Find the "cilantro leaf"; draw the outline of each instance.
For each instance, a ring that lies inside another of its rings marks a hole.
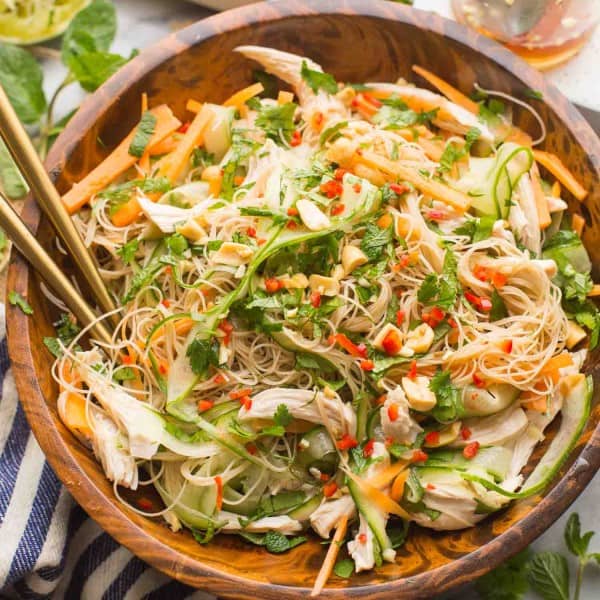
[[[448,309],[454,305],[459,292],[460,286],[457,276],[457,267],[458,263],[455,254],[448,248],[446,251],[441,275],[437,275],[433,273],[427,275],[420,287],[417,293],[417,299],[424,304],[430,306],[437,306],[441,308]]]
[[[186,351],[186,355],[189,359],[190,365],[193,372],[197,375],[203,377],[207,375],[210,366],[219,366],[219,343],[213,338],[207,340],[196,337],[189,345]]]
[[[481,131],[476,127],[471,127],[465,135],[465,150],[468,152],[473,144],[477,141],[481,134]]]
[[[139,239],[135,238],[124,244],[124,245],[117,249],[116,253],[120,256],[124,263],[130,264],[134,261],[135,255],[139,247]]]
[[[431,415],[438,421],[442,423],[452,422],[462,415],[463,409],[461,397],[459,390],[452,384],[450,371],[439,370],[432,378],[429,384],[429,389],[436,395],[436,405],[431,411]]]
[[[34,311],[33,310],[27,301],[22,295],[12,289],[8,294],[8,299],[10,304],[19,308],[26,315],[32,315]]]
[[[154,132],[157,119],[152,113],[146,111],[142,116],[140,121],[137,127],[133,138],[129,147],[128,153],[133,156],[140,158],[143,154]]]
[[[569,600],[569,574],[568,565],[565,557],[558,553],[550,551],[538,553],[531,561],[528,577],[531,586],[546,600]]]
[[[485,216],[473,219],[469,219],[463,224],[454,230],[453,234],[460,235],[464,235],[469,237],[471,242],[474,243],[487,239],[491,236],[495,219],[494,217]]]
[[[280,133],[289,142],[295,129],[294,117],[297,106],[295,103],[291,102],[280,105],[274,105],[260,106],[258,115],[255,122],[256,126],[262,129],[268,137],[277,142],[281,141]]]
[[[336,563],[333,570],[336,576],[343,578],[349,578],[353,574],[355,567],[353,559],[346,558],[338,561]]]
[[[437,169],[438,173],[445,173],[451,170],[455,162],[457,162],[464,157],[466,153],[463,148],[459,147],[456,143],[449,142],[446,146],[440,158],[440,165]]]
[[[279,404],[274,415],[273,420],[275,424],[283,427],[287,427],[291,422],[293,418],[285,404]]]
[[[368,223],[363,237],[361,241],[361,249],[369,259],[371,261],[378,260],[383,254],[385,248],[392,240],[393,232],[391,226],[387,228],[383,229],[373,223]]]
[[[528,562],[531,552],[527,549],[513,557],[495,569],[491,571],[479,579],[476,584],[476,588],[481,597],[485,600],[521,600],[528,589],[528,582],[527,578],[528,566]]]
[[[301,76],[314,93],[318,93],[319,90],[322,89],[329,94],[336,94],[338,90],[338,86],[335,78],[331,75],[321,71],[313,70],[309,68],[305,59],[302,63],[301,72]]]
[[[14,45],[0,43],[0,82],[20,120],[26,124],[35,124],[45,112],[47,105],[42,85],[43,75],[41,67],[29,51]]]
[[[307,541],[307,538],[303,536],[299,536],[291,538],[288,538],[280,532],[276,531],[267,531],[264,537],[264,545],[266,550],[271,553],[277,554],[285,552]]]

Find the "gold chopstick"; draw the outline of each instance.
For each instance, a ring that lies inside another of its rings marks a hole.
[[[49,177],[28,135],[24,129],[1,85],[0,86],[0,133],[12,156],[32,191],[35,198],[69,251],[70,255],[89,284],[90,290],[103,313],[113,311],[116,307],[99,273],[95,259],[84,243],[62,202],[61,198]]]
[[[96,321],[98,316],[84,300],[77,290],[40,244],[12,207],[7,199],[0,192],[0,225],[26,259],[56,293],[84,326],[94,323],[92,330],[99,340],[108,344],[112,344],[112,336],[103,323]]]

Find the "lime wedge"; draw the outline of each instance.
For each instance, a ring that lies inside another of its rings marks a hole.
[[[78,12],[89,4],[91,0],[0,0],[0,41],[16,44],[25,45],[32,44],[55,37],[63,33],[69,23]]]

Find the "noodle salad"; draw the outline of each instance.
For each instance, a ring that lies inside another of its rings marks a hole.
[[[510,106],[521,101],[479,88],[474,101],[420,66],[413,69],[440,94],[399,80],[395,83],[341,84],[310,59],[267,48],[244,45],[236,50],[263,65],[258,81],[219,105],[188,100],[189,122],[181,123],[166,105],[149,108],[144,94],[140,122],[105,160],[62,197],[84,239],[97,256],[104,279],[121,306],[112,346],[96,342],[86,351],[77,344],[83,334],[68,314],[60,318],[57,337],[45,341],[57,357],[53,372],[60,385],[59,413],[66,426],[94,452],[115,489],[154,486],[165,506],[144,497],[131,509],[166,520],[173,529],[190,528],[198,541],[207,544],[216,533],[237,534],[271,552],[283,552],[305,541],[308,528],[331,542],[314,590],[319,592],[332,571],[340,548],[344,547],[359,573],[393,560],[412,523],[439,531],[471,527],[512,500],[540,492],[551,480],[575,444],[589,415],[592,381],[581,372],[587,351],[598,344],[600,316],[591,298],[599,293],[590,276],[591,262],[581,241],[584,219],[565,214],[567,196],[583,201],[587,192],[555,155],[533,148],[545,135],[536,140],[511,124]],[[542,458],[526,476],[522,472],[547,428],[560,413],[560,423]],[[276,91],[281,80],[293,91]]]

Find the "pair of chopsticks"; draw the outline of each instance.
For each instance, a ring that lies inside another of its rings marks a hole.
[[[104,313],[114,311],[116,307],[100,275],[95,259],[84,243],[62,202],[61,198],[49,177],[28,135],[21,124],[4,90],[0,84],[0,135],[30,188],[35,199],[48,218],[87,282],[99,309]],[[99,340],[111,344],[112,336],[105,324],[98,320],[99,316],[83,298],[71,282],[44,249],[4,196],[0,192],[0,225],[22,254],[84,326],[92,325],[92,331]]]

